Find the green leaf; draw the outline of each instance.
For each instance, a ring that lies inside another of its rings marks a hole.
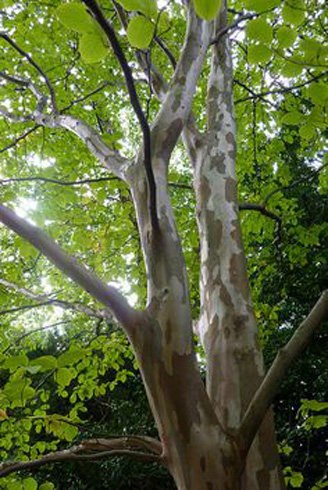
[[[196,13],[199,17],[208,21],[215,19],[218,14],[219,10],[220,9],[222,4],[222,0],[194,0]]]
[[[299,133],[302,138],[306,140],[310,140],[311,139],[315,136],[316,132],[315,127],[311,124],[306,124],[300,128]]]
[[[326,102],[328,98],[328,85],[324,83],[314,83],[309,86],[308,92],[313,103],[320,105],[325,105]]]
[[[144,17],[140,16],[135,16],[130,22],[127,29],[127,36],[129,41],[131,45],[139,49],[146,49],[150,44],[152,40],[154,32],[155,27],[149,20]]]
[[[26,355],[20,355],[16,356],[13,356],[9,358],[4,362],[3,367],[4,369],[8,369],[12,372],[16,371],[17,368],[27,366],[28,362],[28,359]]]
[[[70,369],[63,367],[64,368],[59,368],[55,374],[56,374],[56,380],[57,382],[62,388],[69,385],[72,380],[72,379],[76,377],[76,372],[74,369]]]
[[[271,51],[267,46],[262,44],[257,44],[259,45],[250,45],[248,51],[248,59],[250,64],[265,63],[269,61],[271,57],[272,52]]]
[[[302,24],[305,18],[305,6],[303,0],[291,0],[285,4],[282,11],[282,15],[285,22],[295,26]]]
[[[85,357],[86,353],[85,349],[83,349],[76,347],[72,346],[68,351],[62,354],[58,357],[57,362],[58,367],[64,367],[70,365],[75,364]]]
[[[304,479],[302,474],[299,472],[292,472],[292,473],[289,480],[290,483],[293,488],[297,488],[301,487],[302,484]]]
[[[281,70],[281,74],[286,77],[291,78],[292,78],[302,73],[304,67],[302,64],[294,63],[290,61],[286,61]]]
[[[46,482],[40,485],[38,490],[54,490],[55,486],[53,483],[49,482]]]
[[[245,8],[252,11],[261,12],[272,9],[280,5],[281,5],[281,0],[245,0]]]
[[[320,411],[328,409],[328,402],[320,402],[316,400],[307,400],[307,406],[310,410],[315,411]],[[303,400],[302,401],[303,403]]]
[[[104,44],[102,36],[98,34],[85,34],[81,36],[79,44],[79,50],[83,59],[88,63],[96,63],[102,60],[108,55],[109,51],[108,47]]]
[[[6,384],[4,388],[4,392],[8,399],[13,402],[14,406],[24,406],[27,399],[34,397],[35,393],[35,390],[29,386],[32,380],[24,378],[19,379],[12,379]]]
[[[285,26],[281,26],[283,27],[278,28],[277,33],[276,32],[277,39],[281,47],[289,48],[293,45],[297,37],[297,32],[289,27]]]
[[[58,19],[64,26],[77,32],[81,34],[88,33],[92,33],[95,29],[95,22],[90,16],[82,3],[70,3],[61,5],[57,8],[56,13]]]
[[[137,11],[142,13],[149,17],[153,18],[156,17],[158,9],[157,10],[157,5],[156,0],[118,0],[118,3],[123,6],[125,10],[130,11]]]
[[[304,116],[303,114],[298,111],[292,111],[294,112],[289,112],[283,116],[282,121],[284,123],[288,125],[296,125],[300,123]]]
[[[23,487],[22,483],[18,481],[14,481],[12,482],[8,482],[7,486],[7,490],[24,490]]]
[[[40,366],[40,372],[45,372],[51,370],[56,369],[57,365],[57,361],[55,357],[51,356],[42,356],[40,357],[32,360],[30,363],[31,366]]]
[[[36,480],[33,478],[30,477],[23,480],[23,489],[26,490],[37,490],[38,485]]]
[[[246,31],[247,36],[251,39],[265,43],[271,43],[273,36],[273,31],[270,25],[263,19],[259,18],[260,19],[255,19],[251,21],[247,24]]]

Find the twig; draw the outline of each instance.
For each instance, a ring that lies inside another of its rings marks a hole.
[[[38,301],[38,304],[26,305],[9,310],[4,310],[0,311],[0,315],[17,312],[17,311],[35,308],[43,306],[51,305],[60,307],[64,309],[69,309],[88,315],[86,316],[95,317],[101,319],[108,318],[112,319],[112,316],[108,310],[104,309],[94,309],[82,303],[76,302],[71,302],[54,298],[52,298],[50,294],[39,295],[34,293],[28,289],[6,280],[0,278],[0,284],[5,287],[13,290],[17,293],[27,297],[35,301]]]
[[[63,320],[55,323],[51,324],[31,330],[23,334],[13,341],[7,348],[2,351],[2,354],[6,354],[10,349],[19,343],[25,338],[37,332],[42,331],[59,326],[65,324],[69,323],[71,322],[67,320]]]
[[[261,15],[261,13],[255,13],[257,14],[252,13],[254,14],[244,14],[239,17],[231,24],[221,29],[214,39],[210,42],[210,46],[215,44],[226,34],[230,31],[236,29],[241,22],[252,19]]]
[[[21,141],[23,140],[32,133],[34,132],[42,126],[39,125],[35,125],[35,126],[28,130],[23,133],[8,145],[0,150],[0,154],[5,152],[14,147]]]
[[[238,80],[234,79],[234,83],[238,84],[249,92],[251,96],[240,99],[234,102],[237,104],[249,100],[256,98],[263,98],[269,95],[287,93],[291,91],[296,90],[303,87],[308,85],[313,82],[328,74],[328,70],[316,76],[314,76],[310,79],[297,85],[290,87],[284,87],[280,89],[276,89],[270,90],[265,92],[257,93]]]
[[[271,199],[273,195],[283,190],[288,190],[295,187],[301,183],[310,180],[315,177],[318,173],[328,166],[328,161],[309,175],[301,178],[297,180],[291,184],[287,186],[282,186],[270,192],[265,198],[263,202],[263,206],[265,207],[270,199]]]
[[[28,60],[28,61],[37,71],[41,76],[45,82],[50,94],[52,106],[55,113],[58,113],[55,92],[51,84],[49,79],[45,73],[37,63],[32,59],[30,55],[17,45],[7,34],[0,32],[0,38],[2,38],[24,57]]]
[[[0,185],[3,185],[18,182],[30,182],[37,181],[52,184],[63,186],[75,186],[89,184],[93,184],[111,181],[115,180],[119,180],[118,177],[103,177],[92,179],[87,179],[75,181],[65,181],[54,179],[43,177],[35,176],[37,177],[24,177],[12,178],[4,179],[0,180]]]
[[[107,81],[91,92],[72,101],[64,108],[59,112],[63,113],[67,111],[73,106],[88,99],[89,98],[98,93],[104,89],[109,86],[113,86],[115,85],[113,82]]]

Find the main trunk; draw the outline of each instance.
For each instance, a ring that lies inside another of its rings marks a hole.
[[[272,415],[266,417],[247,457],[241,453],[238,437],[238,431],[244,413],[263,376],[263,362],[258,341],[258,331],[251,300],[238,214],[235,157],[236,136],[233,108],[231,53],[228,40],[224,38],[213,47],[212,64],[208,93],[208,131],[201,144],[196,145],[192,156],[201,252],[201,310],[199,329],[207,360],[206,388],[198,369],[193,348],[188,282],[183,255],[169,197],[167,182],[168,155],[164,144],[152,149],[152,163],[156,184],[159,230],[153,229],[149,219],[148,188],[141,154],[127,178],[132,190],[146,267],[148,284],[148,308],[131,339],[137,356],[149,400],[164,450],[164,460],[179,490],[280,490],[284,487],[280,475]],[[222,26],[226,22],[222,15]]]

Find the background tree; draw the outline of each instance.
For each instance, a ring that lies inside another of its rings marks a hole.
[[[11,373],[1,393],[5,459],[1,471],[6,487],[36,489],[35,479],[16,480],[15,471],[40,467],[52,462],[86,460],[128,455],[142,460],[157,461],[167,466],[179,489],[277,489],[283,487],[269,406],[288,366],[308,343],[312,334],[328,313],[325,293],[264,376],[256,316],[264,323],[277,321],[281,305],[262,303],[261,290],[272,275],[270,240],[281,241],[288,225],[288,242],[281,255],[290,267],[297,263],[305,266],[309,248],[321,242],[327,224],[315,223],[307,234],[296,200],[282,192],[320,174],[319,192],[325,192],[324,162],[318,170],[312,166],[322,158],[327,101],[325,32],[322,3],[259,1],[237,2],[228,6],[206,0],[189,3],[171,2],[159,10],[154,1],[101,4],[87,0],[82,4],[6,4],[2,14],[5,69],[0,73],[4,84],[3,113],[3,193],[0,220],[18,236],[2,229],[4,256],[2,285],[5,291],[3,368]],[[79,412],[85,411],[84,399],[105,394],[129,375],[129,369],[119,369],[132,354],[116,328],[119,321],[135,351],[160,439],[147,436],[84,438]],[[57,356],[9,355],[17,343],[17,331],[26,328],[27,317],[42,329],[45,321],[70,323],[71,346]],[[191,324],[192,316],[198,319],[197,328],[206,356],[206,392],[195,356]],[[251,303],[237,208],[246,212],[242,221],[247,238],[246,251],[251,277],[258,280],[254,293],[255,311]],[[52,412],[47,388],[48,380],[69,403],[62,413]],[[175,198],[177,188],[188,190],[193,179],[198,230],[191,216],[190,197]],[[138,295],[138,310],[130,306],[114,282],[121,279],[128,294]],[[123,45],[117,36],[123,24],[131,47]],[[236,147],[240,188],[237,201],[235,170]],[[101,380],[108,368],[118,372],[109,382]],[[35,442],[36,435],[45,429],[46,440]],[[282,292],[281,304],[288,304],[288,289]],[[28,314],[13,321],[8,312]],[[233,109],[235,104],[238,124],[237,142]],[[68,449],[61,439],[78,443]],[[281,277],[285,269],[279,264],[276,274]],[[47,236],[27,220],[43,227]],[[142,284],[147,278],[147,300]],[[65,275],[48,263],[47,256]],[[185,43],[180,43],[186,23]],[[185,149],[177,142],[181,133]],[[246,25],[246,39],[239,32]],[[88,318],[81,327],[80,315]],[[18,442],[11,436],[19,430]],[[39,490],[52,488],[47,482]],[[189,301],[188,275],[192,293]]]

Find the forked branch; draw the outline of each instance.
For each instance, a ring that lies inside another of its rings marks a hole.
[[[126,330],[130,331],[135,321],[136,312],[128,303],[122,294],[115,288],[104,283],[93,273],[83,265],[79,264],[75,258],[67,253],[52,239],[48,236],[40,229],[32,225],[27,221],[19,217],[11,210],[0,204],[0,221],[36,248],[77,284],[81,286],[86,291],[94,298],[112,311],[118,320]]]
[[[249,405],[242,421],[240,432],[243,448],[243,450],[247,453],[258,430],[267,410],[278,391],[280,383],[291,365],[309,344],[313,334],[328,317],[328,290],[325,290],[309,314],[297,329],[287,344],[280,350]]]
[[[6,33],[0,32],[0,38],[2,38],[9,44],[22,56],[27,59],[31,66],[33,66],[41,76],[49,90],[50,94],[51,101],[54,112],[57,113],[58,111],[55,92],[53,87],[49,79],[45,73],[39,65],[33,60],[31,56],[13,41]]]
[[[37,302],[37,304],[29,305],[25,305],[20,309],[29,309],[44,305],[55,306],[68,310],[72,310],[86,315],[90,317],[94,317],[100,319],[112,319],[112,316],[108,310],[104,309],[94,309],[82,303],[76,302],[71,302],[58,299],[51,294],[36,294],[30,290],[4,279],[0,278],[0,285],[3,286],[7,289],[11,289],[24,296]],[[12,312],[19,311],[20,307],[18,307],[11,310],[0,310],[0,316]]]
[[[152,225],[154,229],[158,229],[158,221],[156,199],[156,185],[152,167],[151,140],[149,124],[143,111],[137,94],[131,69],[129,65],[111,24],[104,16],[100,8],[95,0],[83,0],[83,1],[92,13],[98,23],[106,35],[120,64],[124,74],[129,95],[131,104],[140,124],[143,135],[144,151],[144,161],[146,172],[149,191],[149,209]]]
[[[149,437],[137,436],[127,436],[114,439],[96,439],[84,441],[79,445],[68,449],[47,454],[41,458],[30,461],[9,461],[0,465],[0,478],[21,470],[35,470],[45,465],[60,462],[73,461],[92,461],[114,457],[128,456],[141,461],[148,462],[161,461],[162,447],[160,442]]]

